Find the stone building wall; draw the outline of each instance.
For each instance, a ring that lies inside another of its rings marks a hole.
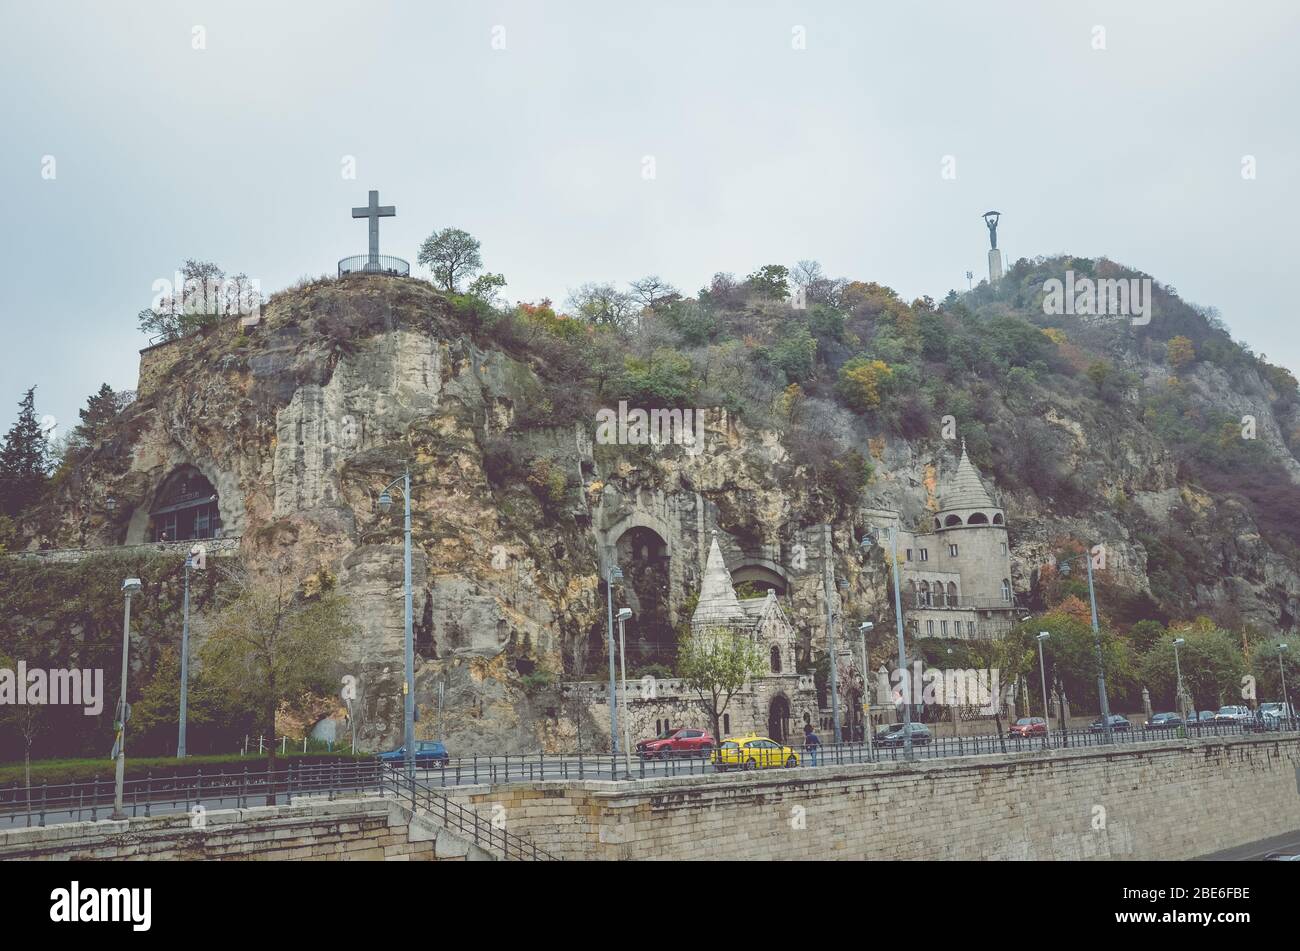
[[[1289,832],[1300,826],[1300,738],[1205,738],[1137,746],[917,762],[910,766],[891,763],[664,778],[627,785],[600,781],[524,783],[493,788],[463,787],[454,794],[475,807],[491,807],[511,829],[562,859],[767,859],[964,860],[1189,859]]]
[[[137,388],[137,398],[143,398],[155,391],[168,372],[178,363],[184,354],[184,350],[178,341],[166,341],[141,350],[140,355]]]

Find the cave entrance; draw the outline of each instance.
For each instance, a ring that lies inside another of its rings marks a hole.
[[[211,483],[193,466],[182,466],[171,473],[164,481],[157,494],[154,505],[149,512],[148,540],[153,541],[179,541],[220,537],[222,532],[218,495]]]
[[[676,658],[676,634],[672,626],[669,609],[670,569],[671,559],[666,541],[654,530],[643,526],[636,526],[623,533],[616,542],[616,559],[625,576],[622,585],[616,588],[616,606],[627,606],[634,612],[626,627],[628,670],[639,669],[651,664],[661,664],[671,670]]]

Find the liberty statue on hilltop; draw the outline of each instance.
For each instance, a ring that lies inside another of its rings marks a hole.
[[[1000,212],[994,211],[985,212],[983,216],[990,235],[991,250],[997,250],[997,236],[996,232],[1000,214]]]
[[[988,253],[989,273],[989,283],[994,285],[1002,276],[1003,272],[1002,255],[998,250],[997,241],[997,228],[1000,217],[1000,211],[988,211],[982,216],[988,228],[991,248]]]

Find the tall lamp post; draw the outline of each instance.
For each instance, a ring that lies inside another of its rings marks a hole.
[[[124,614],[122,659],[118,721],[118,735],[115,747],[116,767],[114,809],[110,817],[116,820],[125,820],[126,816],[123,806],[124,793],[125,743],[126,724],[129,717],[129,708],[127,702],[127,685],[129,658],[129,642],[131,599],[133,594],[141,590],[141,581],[137,578],[126,578],[121,589],[124,595]]]
[[[624,607],[619,610],[617,617],[619,629],[620,668],[622,684],[622,711],[623,748],[625,763],[625,769],[624,780],[631,780],[630,757],[629,719],[627,705],[627,692],[628,688],[626,669],[625,623],[633,615],[631,609]]]
[[[828,529],[826,552],[828,560],[824,582],[827,616],[827,639],[830,665],[829,678],[832,712],[833,736],[835,745],[841,744],[841,733],[840,710],[838,700],[838,686],[835,629],[835,613],[832,600],[833,587],[831,577],[829,529]]]
[[[1185,643],[1185,638],[1174,638],[1173,644],[1176,672],[1176,679],[1177,699],[1180,715],[1186,728],[1187,724],[1187,710],[1186,695],[1184,689],[1179,654],[1179,647]]]
[[[908,673],[904,634],[904,627],[901,603],[901,590],[897,554],[897,527],[890,526],[881,529],[881,533],[887,533],[891,541],[890,556],[893,580],[899,669],[903,676],[903,716],[905,757],[909,760],[913,758],[913,750],[911,724],[911,687]],[[875,536],[868,531],[860,545],[865,548],[875,543]]]
[[[401,481],[404,500],[404,631],[406,676],[403,684],[404,704],[404,760],[408,775],[413,777],[415,768],[414,745],[415,689],[413,629],[412,552],[412,537],[410,477],[409,467],[402,477],[396,479],[383,489],[377,502],[380,512],[387,515],[393,505],[391,490]]]
[[[1044,642],[1050,638],[1050,632],[1042,631],[1036,637],[1040,662],[1040,675],[1044,708],[1045,744],[1050,746],[1050,712],[1046,687],[1044,656]]]
[[[205,567],[205,553],[201,546],[195,545],[187,555],[184,567],[183,627],[182,633],[179,713],[177,759],[186,758],[187,753],[188,664],[189,660],[189,628],[190,598],[189,589],[191,568],[201,570]]]
[[[618,565],[611,563],[607,571],[607,644],[609,660],[609,703],[611,751],[616,754],[618,750],[618,736],[615,675],[615,652],[613,638],[613,619],[612,594],[614,582],[622,580],[623,574]]]
[[[1086,562],[1091,612],[1091,624],[1094,635],[1095,654],[1098,670],[1098,681],[1099,701],[1105,739],[1107,743],[1113,742],[1113,729],[1110,717],[1101,644],[1092,568],[1091,546],[1082,556]],[[1068,560],[1061,564],[1061,575],[1068,578],[1072,570]]]
[[[868,635],[874,628],[874,623],[867,621],[860,624],[862,664],[863,687],[862,706],[864,734],[869,760],[872,756],[874,732],[871,715],[870,684],[870,672],[868,666]]]
[[[1281,679],[1283,706],[1283,715],[1287,720],[1289,725],[1293,718],[1293,714],[1289,702],[1285,678],[1285,674],[1282,657],[1284,652],[1288,649],[1288,643],[1281,643],[1278,648],[1279,668]]]

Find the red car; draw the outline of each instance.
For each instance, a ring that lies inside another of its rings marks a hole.
[[[709,756],[716,745],[713,736],[707,731],[688,728],[682,728],[664,734],[652,740],[639,741],[636,745],[636,750],[639,756],[645,759],[664,759],[697,756]]]
[[[1020,719],[1009,728],[1009,738],[1044,736],[1048,733],[1045,719],[1040,717],[1028,717]]]

